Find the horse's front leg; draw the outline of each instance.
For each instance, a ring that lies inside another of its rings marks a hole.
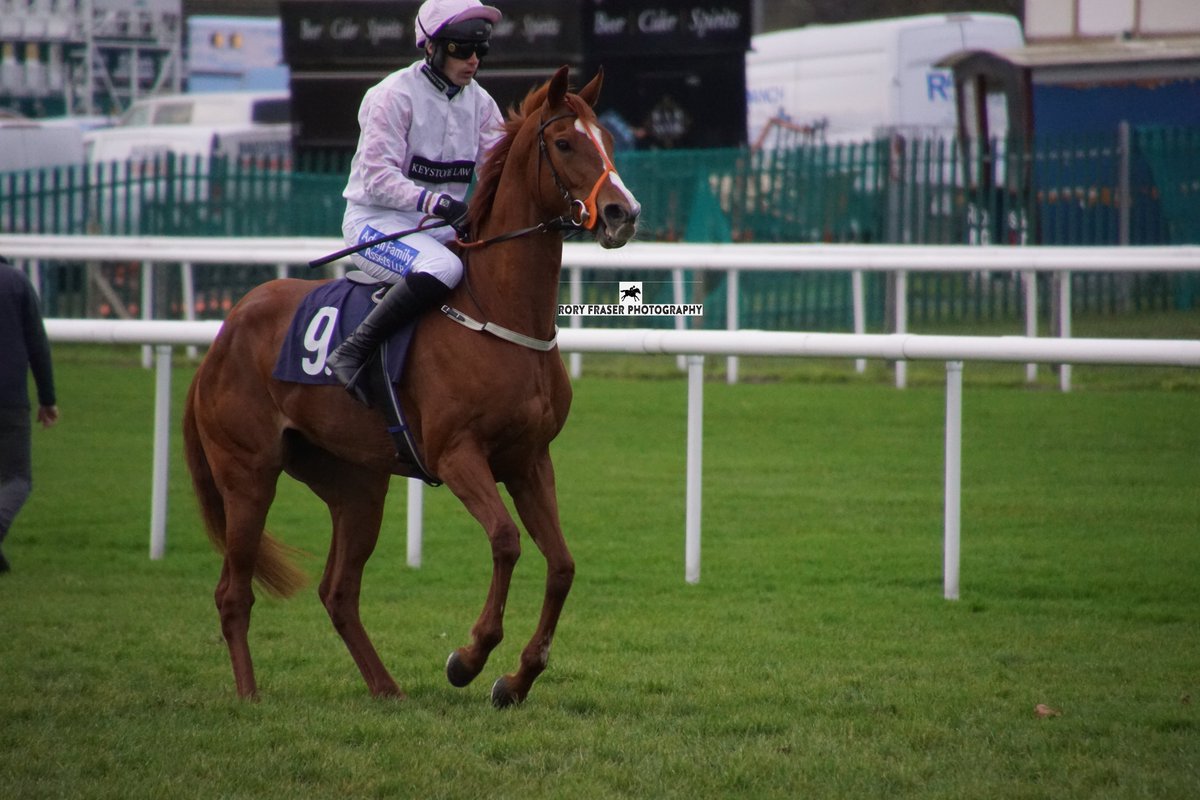
[[[546,669],[550,649],[560,615],[573,582],[575,565],[562,533],[557,504],[554,473],[549,454],[545,453],[534,464],[526,476],[506,484],[525,527],[548,562],[542,611],[537,628],[522,653],[518,670],[497,680],[492,690],[492,703],[498,707],[504,707],[524,700],[534,681]]]
[[[481,454],[460,452],[440,460],[437,470],[441,478],[483,527],[490,541],[493,560],[493,574],[483,609],[471,632],[471,643],[450,653],[446,666],[446,672],[451,685],[464,688],[480,674],[490,654],[503,638],[503,617],[513,571],[520,554],[520,531],[505,507],[497,489],[495,479]]]

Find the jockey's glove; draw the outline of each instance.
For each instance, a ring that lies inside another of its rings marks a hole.
[[[447,221],[459,235],[465,235],[467,231],[467,224],[468,204],[445,194],[440,194],[431,206],[431,213]]]

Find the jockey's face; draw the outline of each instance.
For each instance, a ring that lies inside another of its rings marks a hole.
[[[479,56],[473,53],[469,58],[465,60],[449,56],[445,59],[444,70],[446,76],[456,85],[464,87],[470,83],[478,69],[480,64]]]
[[[458,87],[466,87],[474,77],[481,63],[479,55],[472,50],[470,56],[464,59],[445,54],[439,67],[445,77]],[[430,43],[426,46],[432,57],[434,44]]]

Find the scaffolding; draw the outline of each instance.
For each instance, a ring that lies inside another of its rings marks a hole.
[[[71,115],[112,115],[122,113],[140,96],[182,89],[182,39],[183,21],[181,0],[0,0],[0,106],[36,116],[60,113]]]

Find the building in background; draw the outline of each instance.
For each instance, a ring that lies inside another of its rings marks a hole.
[[[954,71],[959,140],[966,182],[992,206],[986,215],[993,240],[1070,243],[1060,232],[1085,228],[1115,230],[1114,244],[1139,244],[1135,231],[1167,227],[1182,240],[1192,240],[1196,227],[1192,201],[1198,176],[1192,159],[1186,162],[1163,155],[1176,146],[1167,140],[1200,126],[1200,4],[1192,0],[1027,0],[1025,11],[1026,47],[997,50],[965,50],[940,62]],[[1133,215],[1158,222],[1137,225]]]
[[[140,96],[165,91],[179,91],[182,86],[182,0],[0,0],[0,106],[32,116],[119,114]]]
[[[746,143],[745,53],[749,49],[752,21],[748,0],[701,2],[697,0],[661,0],[652,4],[637,0],[593,0],[582,5],[583,52],[588,74],[603,65],[606,88],[597,109],[610,117],[619,116],[634,130],[639,147],[653,149],[735,147]]]
[[[218,92],[248,90],[287,90],[289,83],[288,68],[283,62],[282,25],[279,17],[218,16],[198,15],[187,18],[186,85],[188,92]]]
[[[119,116],[137,99],[150,95],[187,91],[220,91],[288,89],[288,73],[282,58],[282,26],[278,17],[192,15],[183,23],[180,0],[0,0],[0,107],[30,117],[96,115]]]
[[[1200,3],[1190,0],[1026,0],[1026,47],[996,50],[965,50],[942,62],[953,69],[959,105],[958,114],[960,133],[963,138],[985,140],[1010,131],[1028,140],[1043,134],[1101,133],[1114,131],[1119,124],[1200,125]]]

